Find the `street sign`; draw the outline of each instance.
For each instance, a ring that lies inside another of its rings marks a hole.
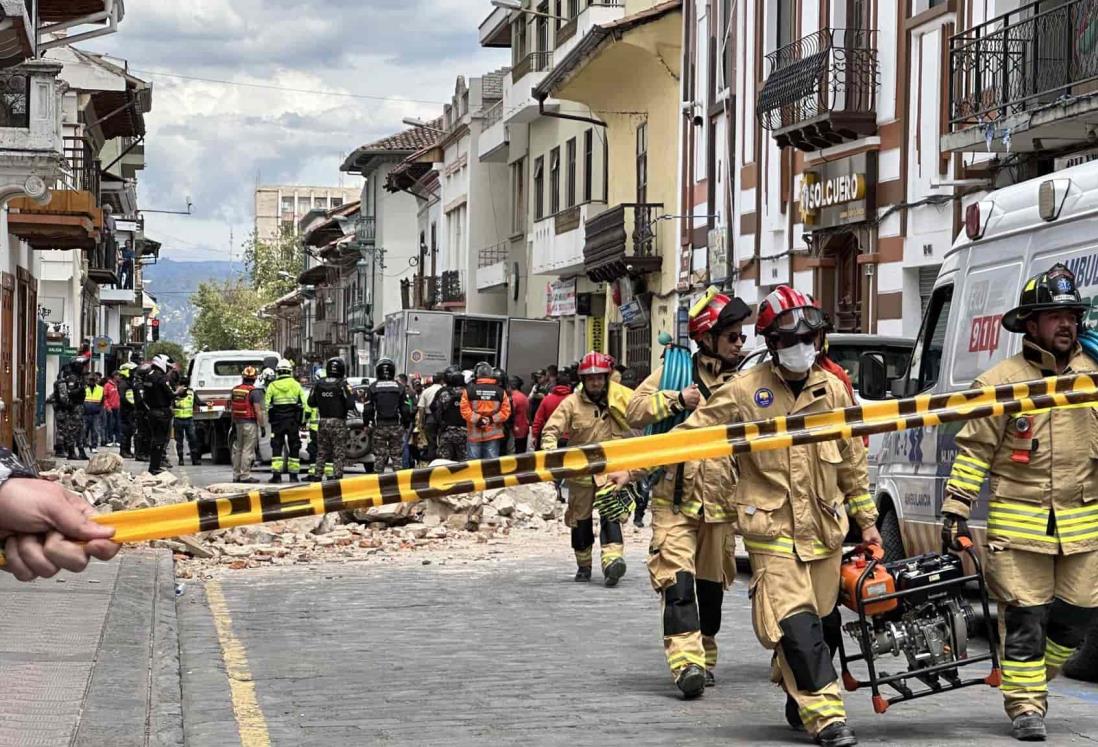
[[[78,354],[78,349],[74,347],[66,347],[61,350],[61,355],[68,357],[74,357]]]
[[[65,349],[65,346],[63,342],[57,341],[59,342],[47,342],[46,349],[48,355],[61,355]]]
[[[97,336],[93,342],[93,349],[96,354],[105,354],[109,353],[113,342],[109,336]]]

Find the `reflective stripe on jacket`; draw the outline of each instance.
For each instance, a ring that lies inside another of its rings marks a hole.
[[[1098,550],[1098,411],[1089,405],[967,421],[956,437],[958,450],[947,485],[942,511],[969,517],[972,503],[980,496],[985,480],[988,486],[988,542],[1044,554],[1070,554]],[[1055,361],[1051,354],[1025,339],[1022,352],[993,367],[975,381],[973,387],[992,386],[1038,379],[1055,374]],[[1077,346],[1064,374],[1096,372],[1098,364]]]
[[[176,399],[173,409],[173,417],[177,419],[192,419],[194,406],[194,392],[188,388],[184,397]]]
[[[257,421],[257,414],[251,399],[251,393],[257,388],[253,385],[249,384],[240,384],[233,388],[231,395],[231,415],[234,420],[238,420]]]

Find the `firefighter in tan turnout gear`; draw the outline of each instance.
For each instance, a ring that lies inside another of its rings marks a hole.
[[[700,696],[705,686],[715,684],[714,672],[718,651],[715,637],[720,628],[724,590],[733,582],[735,571],[733,563],[735,506],[731,503],[736,479],[730,458],[680,464],[664,469],[652,492],[652,537],[647,565],[654,590],[662,596],[664,649],[672,677],[685,698]],[[744,340],[742,325],[752,312],[742,300],[724,295],[711,288],[690,311],[688,330],[699,349],[692,357],[692,382],[682,390],[660,389],[665,367],[659,367],[637,388],[627,410],[630,425],[638,429],[695,409],[734,375]]]
[[[990,588],[1000,601],[999,627],[1004,630],[1001,689],[1014,738],[1025,741],[1044,741],[1048,683],[1083,640],[1098,605],[1098,414],[1089,406],[972,420],[963,427],[956,438],[958,450],[947,485],[947,497],[943,505],[943,543],[954,544],[959,535],[968,535],[967,518],[985,480],[989,478],[987,568]],[[1063,374],[1095,372],[1098,365],[1079,348],[1078,339],[1082,317],[1090,306],[1081,300],[1072,273],[1061,263],[1026,281],[1018,306],[1003,316],[1002,325],[1010,332],[1024,334],[1022,351],[985,372],[973,386],[992,386]]]
[[[764,647],[775,650],[771,676],[796,704],[802,724],[821,746],[842,747],[858,743],[848,725],[837,677],[823,630],[822,618],[833,612],[838,598],[842,544],[852,518],[862,530],[862,541],[880,544],[875,506],[869,495],[865,450],[860,438],[791,446],[787,449],[740,454],[735,458],[739,474],[733,500],[737,526],[749,554],[753,574],[749,590],[755,634]],[[765,340],[773,360],[744,372],[719,389],[679,428],[695,428],[815,413],[853,405],[843,381],[816,364],[817,346],[825,325],[823,315],[807,295],[781,285],[761,302],[755,329]]]
[[[569,448],[633,436],[625,415],[625,409],[633,391],[609,380],[614,361],[610,356],[592,351],[584,356],[577,371],[583,386],[564,399],[547,422],[541,436],[541,449],[554,450],[566,437]],[[578,564],[575,581],[589,581],[591,577],[594,537],[592,517],[597,486],[591,477],[567,480],[569,495],[564,522],[571,528],[571,543]],[[626,571],[621,523],[628,518],[628,513],[612,521],[600,514],[600,530],[601,564],[605,585],[614,587]],[[605,479],[623,487],[629,480],[629,472],[607,474]]]

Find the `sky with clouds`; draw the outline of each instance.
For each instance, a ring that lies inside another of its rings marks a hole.
[[[195,207],[193,216],[146,214],[146,234],[164,243],[163,256],[179,260],[229,259],[230,229],[235,239],[234,259],[239,259],[241,245],[253,229],[255,182],[360,187],[362,178],[340,173],[337,167],[353,148],[403,129],[402,117],[433,118],[453,93],[456,75],[472,77],[509,63],[509,51],[479,47],[477,26],[492,10],[489,0],[319,0],[310,4],[287,0],[191,0],[184,2],[129,0],[118,32],[77,46],[128,60],[134,75],[153,82],[153,110],[146,118],[146,168],[139,177],[139,206],[148,209],[183,209],[189,195]],[[161,75],[156,72],[301,91],[221,84]],[[369,98],[323,95],[319,91],[377,97]]]

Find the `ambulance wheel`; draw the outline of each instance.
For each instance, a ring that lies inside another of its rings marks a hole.
[[[885,557],[885,562],[892,562],[906,558],[898,518],[893,508],[889,505],[883,508],[878,520],[878,529],[882,538]]]

